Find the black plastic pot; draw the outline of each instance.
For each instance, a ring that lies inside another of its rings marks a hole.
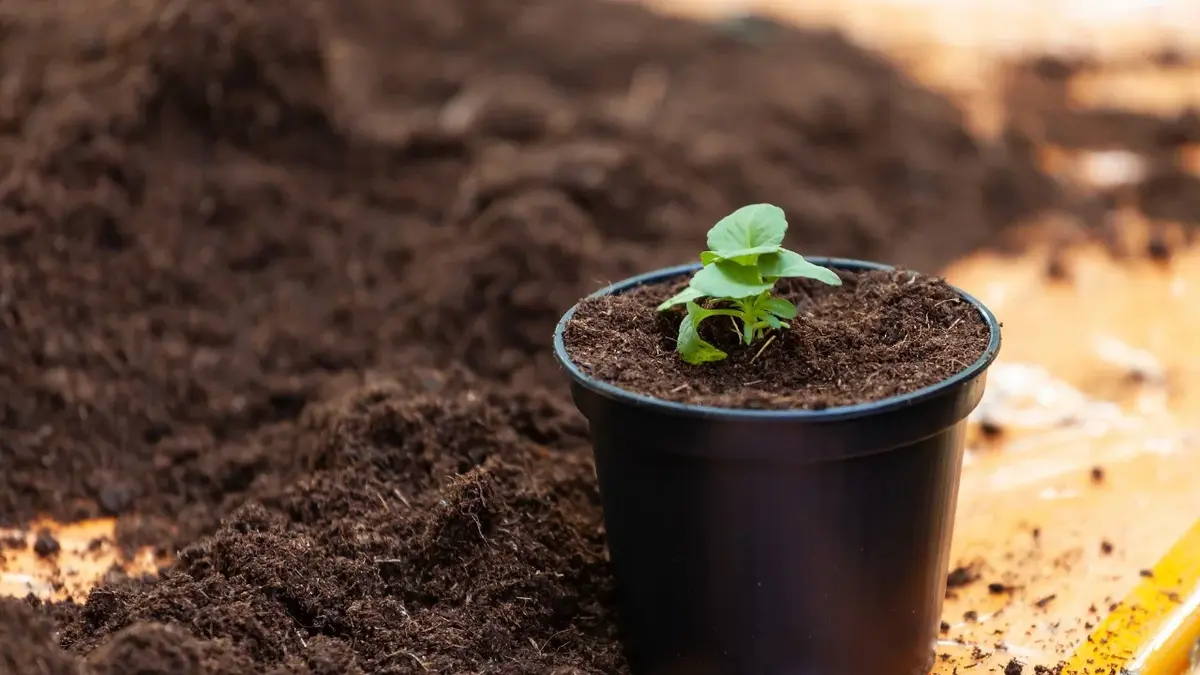
[[[574,402],[589,420],[625,647],[635,675],[925,675],[932,665],[943,599],[964,444],[965,420],[984,394],[985,374],[1000,348],[1000,326],[991,312],[968,294],[961,293],[987,321],[992,335],[986,352],[966,370],[934,386],[877,402],[815,411],[757,411],[686,405],[631,393],[589,377],[569,360],[562,334],[575,309],[564,315],[555,332],[555,354],[571,377]],[[602,296],[692,273],[696,264],[637,276],[597,292]],[[891,269],[882,265],[842,259],[812,259],[820,265],[850,270]]]

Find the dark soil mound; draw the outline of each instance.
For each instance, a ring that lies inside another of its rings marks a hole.
[[[794,248],[806,254],[856,255],[932,270],[987,240],[1014,218],[1043,204],[1046,183],[1010,155],[984,151],[963,131],[957,110],[836,36],[773,28],[750,32],[662,18],[627,4],[590,0],[457,0],[361,1],[137,0],[113,3],[13,1],[2,6],[4,86],[0,95],[0,439],[0,523],[115,514],[124,544],[153,543],[181,558],[160,580],[122,582],[96,590],[83,608],[53,607],[63,644],[103,673],[124,662],[158,664],[173,672],[603,672],[619,670],[607,607],[600,517],[581,426],[546,355],[555,319],[582,294],[629,273],[689,259],[715,219],[746,203],[772,201],[788,211]],[[29,612],[5,601],[0,630],[22,636],[1,646],[39,664],[74,666],[60,655],[37,657],[46,633],[24,628]]]
[[[874,401],[937,384],[974,363],[988,346],[989,330],[980,314],[941,279],[902,272],[842,272],[842,285],[834,287],[806,279],[781,279],[774,294],[794,304],[800,316],[749,347],[742,342],[740,324],[731,324],[727,317],[711,317],[700,324],[700,337],[729,355],[719,362],[695,366],[684,362],[674,348],[685,311],[680,307],[660,314],[655,307],[687,285],[687,281],[640,287],[623,294],[589,299],[580,304],[563,336],[572,361],[589,375],[630,391],[679,402],[737,408],[816,409]]]
[[[285,667],[288,672],[408,672],[421,663],[434,672],[477,672],[515,661],[541,672],[564,662],[610,673],[618,667],[606,609],[608,586],[598,502],[585,452],[585,429],[557,401],[533,395],[434,381],[408,388],[389,380],[357,387],[328,403],[311,406],[286,434],[293,448],[296,478],[259,493],[260,502],[237,509],[216,533],[181,551],[177,565],[152,582],[133,581],[94,590],[77,616],[64,626],[62,643],[81,653],[103,644],[115,650],[161,653],[172,643],[129,636],[147,621],[186,626],[196,638],[221,641],[228,659],[260,668]]]

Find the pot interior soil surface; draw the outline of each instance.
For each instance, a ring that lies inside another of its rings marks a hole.
[[[686,311],[678,307],[659,313],[657,305],[686,286],[686,280],[637,287],[625,293],[583,299],[565,328],[564,341],[569,356],[587,375],[629,391],[676,402],[729,408],[822,409],[881,400],[936,384],[971,366],[986,349],[991,332],[981,313],[943,280],[901,270],[837,271],[843,285],[833,286],[807,279],[781,279],[774,293],[794,303],[800,314],[787,328],[776,330],[746,346],[740,339],[741,326],[728,316],[712,316],[700,324],[700,336],[729,355],[726,359],[698,366],[686,363],[675,350],[675,338]],[[706,306],[721,307],[722,303],[709,301]]]
[[[691,258],[694,237],[744,203],[774,202],[790,216],[789,247],[814,254],[876,260],[928,272],[996,239],[1010,224],[1053,203],[1053,185],[1021,151],[971,137],[954,105],[837,35],[764,24],[710,24],[666,18],[632,4],[607,0],[144,0],[112,3],[13,1],[2,3],[4,87],[0,87],[0,431],[0,527],[113,515],[122,547],[154,546],[175,561],[153,578],[127,578],[116,569],[88,596],[53,605],[0,598],[0,666],[58,673],[121,673],[122,664],[170,673],[621,673],[599,504],[586,434],[550,353],[554,323],[578,299],[614,280]]]

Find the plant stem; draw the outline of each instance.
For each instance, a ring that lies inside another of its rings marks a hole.
[[[758,358],[775,339],[777,335],[772,335],[762,346],[751,360],[751,363]]]

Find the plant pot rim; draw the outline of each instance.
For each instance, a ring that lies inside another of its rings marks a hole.
[[[626,390],[588,375],[572,361],[565,346],[564,333],[579,305],[574,305],[560,319],[554,332],[554,350],[557,361],[568,373],[576,385],[581,386],[600,396],[638,407],[651,408],[658,412],[695,417],[714,417],[732,421],[795,422],[831,422],[881,414],[912,406],[945,393],[983,373],[995,360],[1001,345],[1000,324],[992,312],[976,298],[951,284],[951,289],[980,313],[989,329],[989,340],[986,349],[974,363],[950,377],[937,383],[911,392],[874,401],[818,410],[804,409],[754,409],[730,408],[674,402]],[[703,266],[699,263],[690,263],[656,270],[631,277],[603,288],[589,295],[586,299],[618,294],[639,286],[659,283],[694,272]],[[852,271],[894,270],[895,266],[847,258],[805,257],[817,265]]]

